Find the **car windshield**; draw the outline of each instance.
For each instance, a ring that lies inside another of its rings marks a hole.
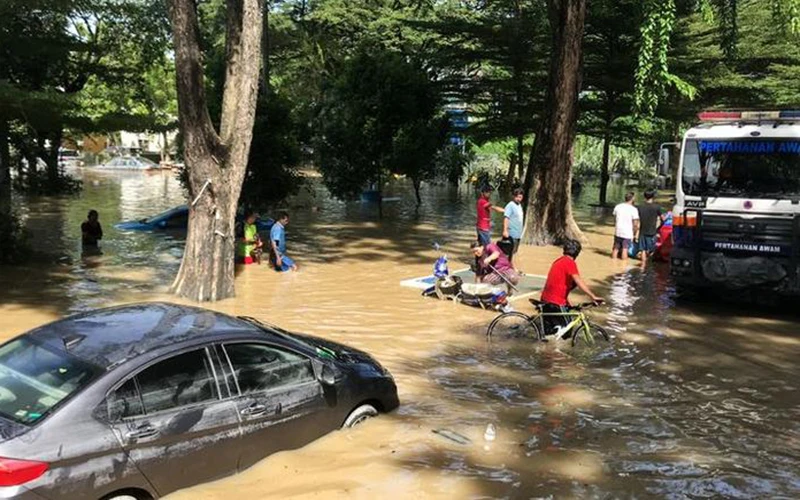
[[[309,339],[297,337],[297,335],[271,324],[267,324],[257,319],[246,316],[238,316],[238,318],[254,324],[263,330],[283,338],[301,345],[308,349],[316,352],[318,356],[326,358],[336,358],[338,353],[326,347],[312,343]]]
[[[162,219],[163,218],[171,214],[175,211],[174,207],[173,209],[169,209],[153,216],[141,219],[140,222],[145,223],[150,223],[156,220]]]
[[[683,194],[694,196],[764,198],[791,198],[800,197],[800,140],[752,139],[741,139],[737,140],[687,140],[685,148],[682,179]]]
[[[0,415],[23,424],[32,424],[47,414],[52,408],[68,399],[94,380],[101,373],[99,368],[33,342],[25,337],[7,343],[0,348]]]
[[[140,157],[136,159],[140,162],[140,164],[151,167],[157,167],[158,165],[154,162],[148,159],[143,157]]]

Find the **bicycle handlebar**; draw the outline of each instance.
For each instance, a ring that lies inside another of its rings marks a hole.
[[[597,307],[604,305],[604,302],[596,302],[592,301],[594,302],[585,302],[572,307],[574,308],[572,309],[580,310]]]

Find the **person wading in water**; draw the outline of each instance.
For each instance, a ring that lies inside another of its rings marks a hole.
[[[93,209],[88,211],[87,220],[81,224],[82,240],[82,246],[97,247],[98,245],[98,241],[102,239],[103,235],[101,224],[99,222],[99,213]]]
[[[489,199],[493,190],[491,186],[487,184],[481,187],[481,192],[476,204],[477,218],[476,226],[477,238],[482,245],[487,245],[491,243],[491,231],[492,227],[491,212],[493,210],[499,213],[504,213],[504,209],[498,206],[494,206]]]

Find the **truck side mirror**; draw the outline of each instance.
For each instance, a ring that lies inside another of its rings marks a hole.
[[[659,150],[658,164],[657,169],[658,175],[665,176],[669,176],[670,166],[670,152],[669,148],[664,147]]]

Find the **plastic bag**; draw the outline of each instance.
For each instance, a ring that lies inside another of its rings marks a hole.
[[[629,244],[628,251],[629,257],[634,258],[639,254],[640,250],[640,246],[638,240],[633,240],[630,245]]]

